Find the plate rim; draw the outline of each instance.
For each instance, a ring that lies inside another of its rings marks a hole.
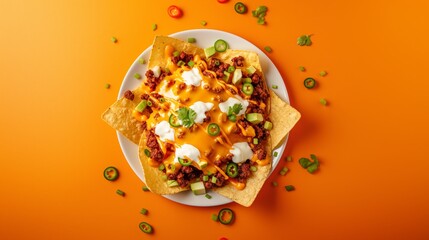
[[[260,58],[264,58],[264,65],[269,66],[273,66],[273,71],[279,75],[282,83],[282,88],[276,90],[270,89],[273,91],[282,99],[287,102],[290,103],[288,91],[284,80],[276,66],[268,56],[261,49],[251,42],[233,33],[215,29],[207,29],[189,29],[169,34],[168,36],[184,40],[180,35],[199,34],[209,33],[212,34],[227,35],[227,36],[243,42],[250,46],[251,49],[245,49],[248,50],[255,51]],[[211,195],[216,195],[217,202],[212,199],[209,201],[204,201],[204,195],[198,196],[193,195],[190,197],[194,200],[197,197],[202,197],[204,204],[200,204],[192,202],[186,202],[187,197],[191,196],[190,190],[172,195],[162,195],[163,197],[180,204],[197,207],[208,207],[224,205],[233,202],[232,200],[211,191]],[[122,152],[128,164],[139,179],[143,182],[145,182],[144,173],[141,167],[140,160],[138,161],[140,168],[137,169],[132,163],[132,159],[136,157],[133,154],[125,150],[129,147],[126,145],[135,145],[118,131],[116,131],[119,144]],[[133,74],[133,70],[138,64],[139,59],[146,55],[150,56],[150,52],[152,48],[152,44],[140,53],[136,59],[132,63],[128,69],[121,83],[121,86],[118,92],[117,99],[120,99],[125,91],[130,89],[127,86],[128,80]],[[273,165],[270,173],[268,177],[271,175],[279,163],[282,156],[286,148],[289,136],[288,134],[284,142],[277,148],[272,150],[279,153],[275,163],[273,160]],[[144,65],[143,70],[147,69],[147,65]],[[261,66],[264,70],[264,67],[261,60]],[[266,68],[263,73],[267,76],[266,72]]]

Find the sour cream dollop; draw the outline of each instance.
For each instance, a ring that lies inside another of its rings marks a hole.
[[[205,102],[198,101],[189,107],[189,108],[195,111],[197,115],[194,121],[196,123],[202,123],[203,121],[206,117],[205,112],[211,110],[214,105],[214,104],[209,102],[205,103]]]
[[[247,142],[237,142],[239,143],[234,143],[232,148],[229,152],[234,155],[233,156],[232,161],[235,163],[240,163],[252,158],[253,156],[253,152]]]
[[[181,76],[183,78],[186,85],[200,86],[202,79],[202,77],[198,69],[198,68],[193,67],[192,70],[186,71],[183,72]]]
[[[246,111],[247,107],[248,107],[249,103],[248,101],[243,99],[239,96],[238,95],[234,95],[234,97],[229,97],[226,102],[219,103],[219,109],[224,113],[228,114],[228,111],[229,107],[233,107],[236,104],[241,104],[242,106],[242,110],[236,115],[238,116],[243,115]]]
[[[199,163],[200,153],[200,151],[194,146],[190,144],[184,144],[180,147],[176,148],[174,162],[179,162],[178,159],[178,158],[182,158],[186,157],[196,162],[197,163]]]
[[[155,130],[155,134],[159,136],[161,141],[165,142],[167,140],[174,141],[174,129],[171,128],[169,123],[166,121],[162,121],[156,125]]]

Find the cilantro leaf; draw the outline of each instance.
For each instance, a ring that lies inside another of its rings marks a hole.
[[[318,170],[319,166],[319,162],[317,158],[314,154],[311,154],[310,156],[311,160],[307,158],[301,158],[299,159],[299,163],[303,168],[307,169],[308,172],[312,174],[313,173]],[[311,161],[312,159],[313,161],[313,162]]]
[[[188,109],[183,107],[181,108],[179,108],[178,113],[178,118],[181,120],[186,119],[188,116]]]
[[[197,116],[196,112],[192,109],[189,109],[188,113],[188,117],[192,123],[194,123],[194,119],[195,120]]]
[[[257,9],[252,11],[252,16],[256,18],[258,18],[258,24],[264,25],[265,23],[265,19],[266,13],[268,9],[266,6],[259,6]]]
[[[234,104],[234,105],[229,107],[228,110],[227,116],[230,121],[235,122],[236,120],[236,116],[243,108],[242,104],[238,103]]]
[[[233,105],[232,108],[233,113],[235,113],[237,115],[243,108],[242,104],[237,103]]]
[[[194,124],[194,121],[197,115],[195,111],[194,110],[183,107],[178,109],[178,119],[181,120],[184,127],[189,128]]]
[[[312,44],[311,35],[303,35],[299,37],[298,36],[297,43],[300,46],[310,46]]]

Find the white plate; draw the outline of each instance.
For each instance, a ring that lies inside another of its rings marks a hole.
[[[279,89],[273,90],[284,100],[289,102],[289,99],[286,87],[278,70],[268,56],[257,47],[248,41],[240,37],[233,34],[217,30],[203,29],[197,29],[193,30],[187,30],[169,35],[175,38],[181,39],[186,41],[188,37],[193,37],[197,40],[196,45],[202,48],[210,47],[218,39],[223,39],[229,44],[229,48],[233,49],[248,50],[256,52],[260,58],[260,62],[269,86],[277,85]],[[226,204],[231,202],[231,200],[213,192],[209,192],[213,199],[208,199],[203,195],[195,196],[191,191],[188,191],[173,195],[164,195],[166,198],[179,203],[192,206],[216,206]],[[142,58],[148,61],[152,47],[150,46],[140,54],[137,59],[133,62],[126,75],[123,81],[117,98],[121,98],[126,90],[132,90],[136,88],[142,83],[141,80],[137,80],[133,77],[136,72],[143,76],[146,71],[147,65],[138,63],[138,59]],[[118,132],[117,132],[119,143],[127,161],[137,176],[144,182],[144,174],[138,156],[138,146],[130,141]],[[273,166],[272,171],[275,169],[286,146],[287,139],[277,150],[278,156],[273,158]]]

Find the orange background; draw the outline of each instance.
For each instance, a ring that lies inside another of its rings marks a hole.
[[[222,236],[233,239],[429,239],[429,166],[427,147],[429,114],[427,57],[429,53],[429,2],[422,0],[396,1],[392,0],[378,1],[244,1],[251,10],[262,4],[268,5],[267,26],[259,26],[250,13],[241,16],[233,11],[234,0],[223,5],[213,0],[194,1],[140,0],[131,1],[95,0],[53,1],[43,0],[1,0],[0,5],[0,106],[1,112],[0,239],[185,239],[218,239]],[[261,48],[268,45],[274,50],[269,55],[285,79],[292,103],[302,114],[302,119],[292,131],[285,154],[293,156],[293,162],[282,161],[263,189],[252,207],[246,208],[233,203],[226,205],[236,212],[237,218],[233,226],[224,226],[211,220],[211,215],[222,207],[199,208],[180,205],[157,195],[141,191],[142,183],[132,171],[121,152],[115,132],[100,119],[101,113],[115,100],[124,75],[137,56],[150,45],[155,35],[172,33],[188,29],[202,28],[200,20],[208,21],[206,28],[224,30],[245,38]],[[297,159],[315,153],[321,161],[320,171],[312,176],[299,166]],[[120,180],[112,183],[102,178],[102,171],[109,165],[115,165],[121,172]],[[169,18],[165,9],[173,2],[185,11],[182,19]],[[311,47],[298,47],[295,40],[302,34],[313,34]],[[318,88],[310,91],[303,87],[303,79],[309,76],[316,77],[320,84]],[[155,234],[151,236],[143,234],[137,226],[142,220],[154,225]],[[284,165],[291,171],[284,178],[277,173]],[[326,108],[317,101],[323,96],[331,103]],[[286,192],[282,186],[290,184],[296,187],[295,192]],[[127,193],[125,199],[115,194],[118,187]],[[144,206],[150,213],[144,217],[139,212]],[[329,73],[323,78],[317,75],[323,69]],[[152,32],[151,23],[158,23],[158,30]],[[112,36],[119,38],[116,45],[109,40]],[[306,66],[307,72],[299,72],[298,66]],[[270,185],[273,180],[280,184],[277,188]],[[105,83],[111,83],[111,89],[104,89]]]

